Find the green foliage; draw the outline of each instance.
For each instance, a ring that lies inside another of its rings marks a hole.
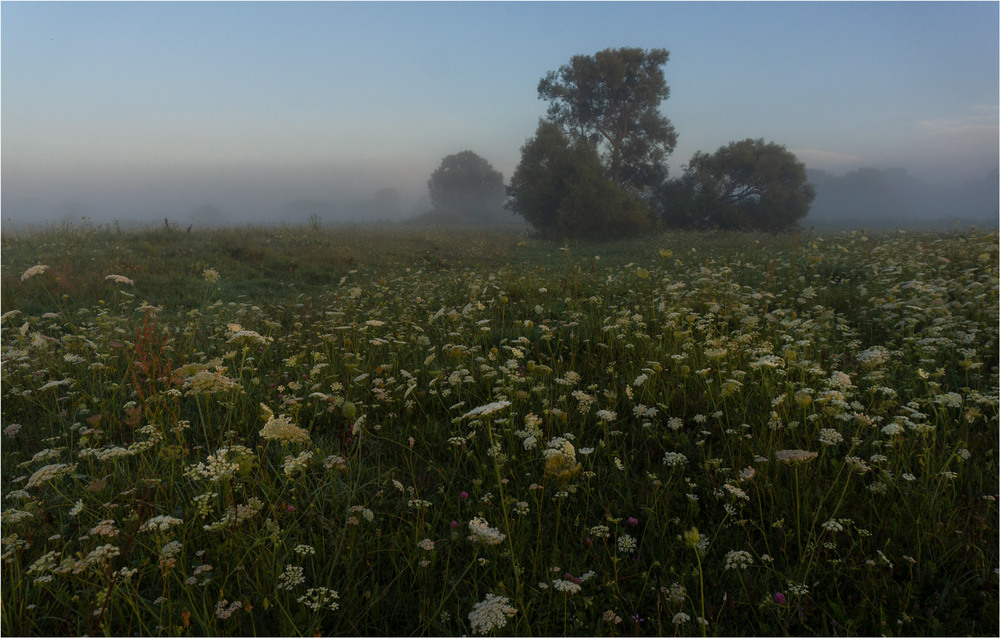
[[[472,219],[495,217],[502,211],[504,196],[503,174],[493,169],[489,162],[472,151],[467,150],[456,154],[446,156],[427,182],[431,201],[438,210],[448,212]]]
[[[671,122],[658,111],[661,103],[669,97],[669,89],[662,71],[670,56],[665,49],[609,48],[590,56],[574,55],[569,64],[549,73],[539,81],[538,97],[549,101],[548,117],[576,140],[585,140],[601,149],[603,161],[611,179],[617,185],[645,193],[658,187],[666,177],[665,161],[676,145],[677,136]]]
[[[606,176],[596,152],[590,144],[582,140],[571,141],[555,123],[541,121],[534,137],[522,147],[522,158],[513,175],[507,191],[509,197],[508,208],[522,216],[546,237],[601,237],[610,238],[634,235],[651,227],[645,206],[620,188]]]
[[[742,229],[777,230],[790,228],[807,214],[815,193],[807,181],[805,166],[783,146],[760,139],[748,139],[719,148],[712,156],[700,151],[692,157],[682,177],[667,186],[663,219],[668,226],[677,227],[715,226],[726,229]]]
[[[2,634],[7,635],[911,635],[998,635],[998,479],[998,246],[996,233],[777,235],[681,231],[629,240],[549,242],[512,233],[247,228],[198,234],[63,228],[36,235],[3,235],[2,358]],[[349,260],[336,267],[321,260],[332,253]]]

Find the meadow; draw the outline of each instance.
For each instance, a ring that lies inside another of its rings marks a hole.
[[[240,228],[188,232],[167,228],[125,231],[93,225],[2,235],[2,631],[4,635],[998,635],[998,240],[996,231],[800,234],[672,233],[612,243],[550,243],[512,232],[358,228]]]

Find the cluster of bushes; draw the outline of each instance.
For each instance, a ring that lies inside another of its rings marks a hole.
[[[794,226],[807,212],[816,193],[808,183],[805,166],[782,145],[755,138],[733,142],[711,154],[697,152],[677,179],[668,179],[666,159],[676,146],[677,135],[670,121],[659,112],[660,104],[670,96],[663,70],[670,54],[664,49],[619,48],[603,50],[592,56],[575,55],[568,64],[540,79],[538,95],[549,102],[548,112],[521,150],[521,159],[505,190],[502,175],[471,150],[446,157],[428,184],[433,202],[440,208],[497,211],[506,194],[505,209],[524,218],[545,237],[621,237],[638,235],[654,227],[780,230]]]

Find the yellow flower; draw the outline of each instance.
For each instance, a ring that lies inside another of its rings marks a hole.
[[[693,549],[697,549],[701,536],[697,528],[698,527],[693,527],[689,530],[683,532],[681,538],[687,546]]]

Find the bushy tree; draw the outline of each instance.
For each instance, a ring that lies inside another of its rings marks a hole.
[[[650,222],[646,207],[635,197],[619,187],[607,176],[594,147],[584,140],[572,141],[556,123],[542,120],[535,134],[521,149],[522,155],[507,189],[509,209],[522,216],[543,235],[549,237],[619,237],[633,234],[649,228]]]
[[[548,118],[576,140],[586,140],[599,149],[609,178],[619,186],[645,195],[659,187],[667,176],[666,159],[676,145],[677,135],[670,121],[660,113],[659,107],[669,96],[669,88],[665,80],[663,68],[669,58],[669,52],[664,49],[617,48],[603,50],[592,56],[574,55],[568,64],[542,78],[538,86],[539,99],[549,100]]]
[[[491,163],[469,150],[445,157],[428,182],[429,196],[437,210],[468,217],[493,217],[503,210],[504,194],[503,174],[493,169]]]
[[[692,157],[681,178],[669,184],[666,189],[663,219],[667,225],[678,227],[715,226],[732,229],[778,230],[790,227],[807,214],[815,193],[807,178],[805,166],[783,146],[760,139],[747,139],[721,147],[712,155],[699,151]]]

